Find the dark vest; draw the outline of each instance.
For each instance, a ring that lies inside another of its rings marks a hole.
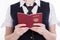
[[[38,9],[37,13],[42,12],[43,14],[43,22],[42,23],[46,25],[46,29],[49,30],[49,16],[50,10],[49,3],[41,1],[40,0],[41,4],[40,3],[41,7],[38,7]],[[18,24],[17,13],[18,12],[24,13],[22,9],[22,7],[20,7],[20,2],[17,3],[12,5],[11,6],[11,10],[10,8],[11,14],[11,16],[13,20],[13,32],[15,28],[15,24],[16,26]],[[46,40],[44,37],[36,32],[35,32],[29,29],[28,31],[21,36],[18,40],[33,40],[33,39],[29,38],[32,36],[32,31],[34,36],[34,40],[41,40]]]

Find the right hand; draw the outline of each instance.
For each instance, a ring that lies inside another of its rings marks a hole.
[[[19,24],[15,26],[15,28],[14,33],[18,35],[18,36],[22,36],[26,31],[28,31],[29,28],[27,27],[20,27],[22,26],[26,26],[26,24]]]

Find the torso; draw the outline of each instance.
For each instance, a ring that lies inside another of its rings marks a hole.
[[[49,21],[49,13],[50,9],[49,8],[49,3],[48,3],[41,1],[41,7],[38,7],[37,13],[38,13],[42,12],[43,14],[43,22],[42,23],[46,25],[46,29],[48,30],[49,28],[49,24],[48,19]],[[18,24],[17,13],[18,12],[24,13],[22,7],[18,6],[20,5],[20,2],[11,6],[11,15],[13,19],[13,26],[17,25]],[[45,38],[41,35],[40,35],[37,33],[31,30],[28,30],[25,34],[21,36],[18,40],[31,40],[30,36],[31,37],[32,36],[32,32],[33,32],[34,38],[34,40],[45,40]],[[13,29],[15,28],[14,26]]]

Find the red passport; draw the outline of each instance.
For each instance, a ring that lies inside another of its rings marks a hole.
[[[35,26],[32,24],[37,23],[42,23],[42,13],[33,14],[29,15],[27,14],[19,13],[17,14],[18,20],[18,24],[25,24],[27,25],[25,26],[30,28]]]

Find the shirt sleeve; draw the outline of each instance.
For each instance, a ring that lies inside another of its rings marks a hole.
[[[52,5],[50,3],[50,10],[49,21],[49,25],[52,25],[57,23],[58,21],[57,20],[55,11]]]
[[[12,27],[14,25],[12,23],[13,21],[10,14],[10,6],[7,10],[6,16],[4,17],[6,17],[2,25],[2,26],[7,27],[5,26],[9,27]]]

